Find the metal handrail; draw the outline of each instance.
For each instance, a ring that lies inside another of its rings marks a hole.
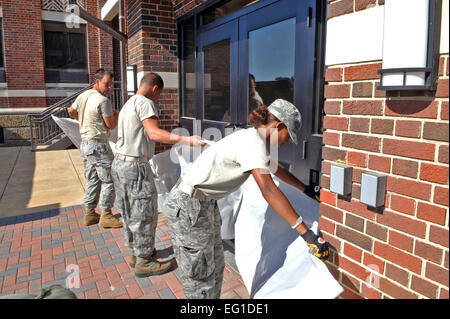
[[[74,94],[59,101],[40,112],[29,113],[28,115],[30,126],[30,138],[31,150],[35,152],[37,145],[48,145],[61,138],[64,133],[54,121],[51,116],[54,115],[58,117],[70,117],[67,110],[71,105],[78,95],[92,88],[94,84],[90,84],[74,93]],[[120,82],[114,82],[115,86],[111,95],[111,98],[114,110],[118,111],[121,107],[121,89],[116,87],[118,84],[120,87]]]

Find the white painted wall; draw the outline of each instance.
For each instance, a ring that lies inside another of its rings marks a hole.
[[[325,62],[326,66],[374,61],[381,61],[383,57],[384,10],[385,6],[383,5],[354,13],[336,17],[329,19],[327,23],[326,51]],[[441,34],[440,53],[442,54],[449,53],[449,0],[442,0]],[[408,14],[408,0],[398,0],[405,2],[406,6],[405,14]]]
[[[101,19],[105,21],[111,21],[117,14],[118,16],[119,8],[119,1],[117,0],[108,0],[102,8],[101,11]]]

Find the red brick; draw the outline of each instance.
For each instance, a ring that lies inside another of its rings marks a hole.
[[[391,160],[390,158],[373,155],[369,155],[369,162],[368,166],[370,170],[371,169],[388,173],[390,172]]]
[[[355,100],[353,101],[344,101],[343,104],[343,111],[342,109],[343,114],[354,115],[377,115],[381,116],[383,111],[383,106],[382,101],[372,100]]]
[[[412,252],[413,248],[414,240],[413,238],[392,230],[390,230],[389,233],[389,244],[403,250],[410,252]]]
[[[331,98],[349,98],[350,96],[350,85],[348,84],[343,84],[339,85],[325,85],[324,92],[324,96],[326,99]]]
[[[321,216],[319,218],[319,226],[321,230],[333,235],[335,234],[335,223]]]
[[[356,247],[346,243],[344,243],[344,254],[348,257],[360,263],[361,263],[362,255],[362,250]]]
[[[429,240],[434,243],[438,244],[447,248],[449,248],[449,230],[448,228],[444,228],[438,227],[434,225],[430,225],[430,227]]]
[[[352,13],[353,11],[353,0],[341,0],[343,1],[333,2],[328,5],[327,14],[328,19],[329,19],[336,16],[342,15],[348,13]]]
[[[391,192],[412,197],[428,201],[431,195],[431,185],[420,182],[408,180],[407,179],[399,178],[388,176],[387,183],[387,190]]]
[[[335,130],[348,131],[348,120],[349,119],[345,118],[330,116],[325,116],[323,120],[323,128],[326,129],[331,129]]]
[[[426,101],[404,100],[388,100],[386,102],[385,115],[388,116],[409,117],[418,118],[424,118],[437,119],[438,105],[439,101]]]
[[[352,199],[350,202],[346,200],[338,198],[338,200],[337,207],[344,210],[365,218],[371,220],[375,220],[375,215],[378,213],[367,206],[367,205],[363,204],[356,200]]]
[[[440,294],[439,298],[442,299],[449,299],[449,290],[444,288],[441,288],[440,293]]]
[[[342,223],[343,221],[343,215],[342,211],[339,210],[334,207],[330,207],[330,206],[323,204],[325,203],[320,203],[320,215],[337,222]]]
[[[449,164],[449,146],[447,145],[442,145],[439,147],[438,160],[439,162]]]
[[[367,221],[366,226],[366,233],[367,235],[372,236],[382,241],[387,241],[387,236],[388,232],[387,228],[384,227],[374,223]]]
[[[339,225],[337,225],[336,230],[336,234],[338,237],[348,241],[362,248],[367,251],[371,251],[372,247],[372,242],[373,242],[372,238],[343,226]]]
[[[365,118],[351,118],[350,123],[350,130],[356,132],[360,132],[367,133],[369,132],[370,120],[371,119]]]
[[[381,293],[377,290],[369,286],[364,283],[362,283],[362,285],[361,292],[364,297],[368,299],[380,299],[381,297]]]
[[[449,270],[438,266],[432,263],[428,262],[427,261],[425,276],[429,279],[433,281],[437,282],[447,287],[449,286]]]
[[[348,213],[346,213],[345,221],[345,225],[346,225],[358,231],[363,232],[364,232],[364,226],[365,222],[364,219],[361,218]]]
[[[348,67],[344,69],[344,81],[348,81],[371,80],[380,78],[380,73],[379,75],[378,70],[382,68],[382,67],[381,63],[376,63],[374,64],[368,64],[352,66]]]
[[[361,167],[366,167],[367,165],[367,154],[356,152],[350,152],[349,150],[348,155],[348,163],[354,165]]]
[[[426,181],[442,184],[448,184],[449,180],[449,170],[448,166],[440,166],[432,164],[424,163],[421,164],[420,175],[420,179]]]
[[[330,101],[326,100],[324,103],[324,113],[327,115],[339,115],[340,113],[341,105],[341,101]]]
[[[361,82],[357,83],[353,83],[352,90],[352,96],[355,97],[372,97],[373,86],[371,82]]]
[[[419,218],[425,220],[442,225],[445,225],[446,215],[446,209],[441,207],[424,203],[420,202],[418,203],[417,216]]]
[[[418,241],[416,241],[415,249],[414,251],[415,255],[419,256],[429,261],[439,264],[441,263],[443,254],[443,250],[442,249],[428,244],[424,242]]]
[[[434,161],[435,148],[435,144],[425,143],[421,142],[405,141],[401,141],[393,139],[383,139],[383,153],[386,154],[401,156],[411,158]]]
[[[393,210],[410,215],[414,215],[415,213],[415,200],[393,194],[391,194],[390,208]]]
[[[363,264],[367,266],[375,272],[379,272],[377,273],[382,274],[384,273],[385,263],[384,261],[364,251]]]
[[[374,254],[392,262],[397,265],[404,268],[408,269],[413,272],[419,274],[421,273],[422,261],[418,258],[412,255],[392,247],[388,245],[377,242],[375,242],[374,249]]]
[[[394,158],[393,161],[393,168],[392,170],[393,174],[409,177],[414,178],[416,178],[418,174],[418,162]]]
[[[444,76],[445,74],[445,57],[440,57],[439,61],[438,74],[440,76]]]
[[[440,115],[442,120],[449,120],[449,102],[447,101],[442,101],[441,108],[441,115]]]
[[[355,3],[355,11],[358,11],[370,8],[376,6],[376,0],[356,0]]]
[[[409,272],[402,269],[392,264],[388,263],[387,262],[386,269],[386,277],[406,287],[408,287],[409,279]]]
[[[340,149],[327,147],[325,145],[322,149],[322,156],[324,160],[335,161],[340,161],[338,160],[345,161],[347,152]]]
[[[335,194],[323,189],[321,189],[320,192],[320,201],[328,204],[334,206],[336,206],[336,194]]]
[[[356,149],[374,152],[380,152],[381,143],[381,139],[377,137],[366,136],[362,135],[350,134],[345,134],[345,132],[342,136],[342,146]]]
[[[332,235],[325,233],[324,232],[323,236],[325,240],[329,243],[330,249],[331,250],[340,251],[341,247],[341,240],[338,238]]]
[[[330,187],[330,178],[329,176],[321,175],[320,184],[321,187],[327,189],[331,188]]]
[[[412,277],[411,285],[411,289],[429,298],[436,299],[437,296],[438,286],[435,285],[431,283],[416,276]]]
[[[341,82],[343,77],[343,69],[341,68],[327,68],[325,74],[325,81],[330,82]]]
[[[394,120],[381,119],[377,119],[373,118],[371,124],[371,133],[377,134],[392,135],[393,133],[394,124]]]
[[[380,223],[387,226],[415,236],[421,238],[425,238],[426,226],[424,222],[416,220],[407,216],[395,213],[385,209],[383,214],[378,214],[376,220]]]
[[[379,290],[380,290],[385,293],[394,298],[399,299],[417,299],[418,297],[416,294],[412,293],[405,289],[399,286],[398,286],[387,279],[385,278],[380,278],[380,286]]]
[[[358,294],[358,293],[353,290],[352,290],[344,285],[343,284],[343,288],[344,290],[340,296],[340,298],[345,299],[351,299],[349,300],[356,299],[362,299],[362,296]]]
[[[338,133],[334,133],[326,131],[326,132],[323,133],[323,144],[328,145],[335,146],[339,146],[340,138],[340,134]]]
[[[418,138],[420,137],[421,129],[421,122],[415,121],[397,120],[396,123],[395,135],[403,137]]]
[[[370,274],[370,272],[356,263],[340,255],[339,260],[339,267],[346,271],[358,278],[364,281],[367,279]]]
[[[449,96],[449,79],[439,79],[438,82],[435,96],[438,98],[448,98]]]
[[[423,137],[424,139],[440,141],[448,142],[449,140],[449,123],[443,123],[425,122],[424,124],[423,133]]]

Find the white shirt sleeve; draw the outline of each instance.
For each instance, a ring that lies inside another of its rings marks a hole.
[[[154,116],[158,117],[158,113],[157,108],[154,102],[150,100],[146,100],[148,101],[141,101],[137,102],[136,108],[136,112],[140,121],[142,122],[144,120],[153,116]]]

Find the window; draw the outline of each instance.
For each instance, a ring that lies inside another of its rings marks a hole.
[[[47,83],[87,83],[89,78],[88,76],[87,59],[86,28],[83,24],[78,28],[68,28],[62,23],[44,22],[44,39],[45,61],[45,75]]]

